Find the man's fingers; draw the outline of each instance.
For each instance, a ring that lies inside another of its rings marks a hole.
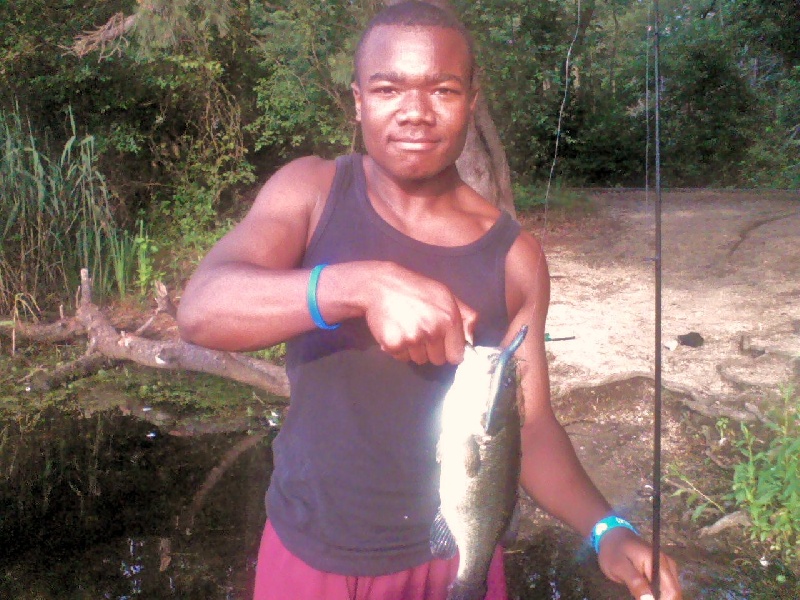
[[[680,592],[679,575],[678,567],[674,560],[662,553],[660,556],[660,584],[661,596],[663,600],[678,600],[682,597]]]
[[[420,344],[409,347],[408,351],[408,355],[411,361],[415,362],[417,364],[421,365],[429,362],[429,354],[425,344]],[[434,362],[432,359],[430,362]]]
[[[635,600],[653,600],[653,594],[648,580],[629,560],[625,559],[616,563],[612,573],[607,573],[611,579],[625,585]]]
[[[429,343],[425,348],[427,357],[430,362],[435,365],[440,366],[447,362],[446,350],[445,349],[444,344],[440,339],[434,342],[436,343]]]
[[[630,579],[626,579],[625,583],[633,597],[637,600],[655,600],[648,580],[633,569],[633,574]]]
[[[443,346],[446,362],[456,365],[463,361],[465,348],[465,340],[462,329],[452,329],[446,332],[443,342]]]
[[[469,345],[474,345],[474,330],[478,315],[473,309],[459,300],[457,300],[457,303],[461,317],[464,339]]]

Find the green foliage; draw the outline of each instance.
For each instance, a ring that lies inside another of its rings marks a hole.
[[[750,147],[742,168],[750,184],[758,186],[767,186],[792,189],[800,189],[800,65],[794,67],[790,74],[779,82],[775,90],[775,102],[773,110],[766,110],[761,125],[763,133]]]
[[[77,285],[80,269],[88,268],[93,280],[93,287],[101,295],[111,292],[115,270],[110,263],[114,239],[119,244],[121,234],[116,228],[111,211],[111,197],[101,173],[97,170],[94,138],[90,136],[78,137],[74,120],[70,122],[72,134],[59,155],[52,155],[46,144],[40,144],[30,127],[24,125],[20,113],[0,112],[0,145],[3,149],[0,174],[0,308],[4,313],[12,309],[14,294],[24,293],[35,299],[41,306],[51,306],[72,295]]]
[[[244,136],[242,111],[248,95],[236,97],[228,90],[229,69],[238,67],[230,62],[230,45],[242,41],[233,33],[241,30],[244,8],[237,3],[200,0],[182,0],[178,2],[155,2],[141,7],[138,13],[136,51],[138,59],[154,68],[153,83],[161,90],[162,112],[154,125],[162,133],[158,139],[151,135],[150,150],[165,177],[163,189],[157,196],[159,203],[142,212],[159,225],[156,235],[185,252],[196,256],[208,250],[208,238],[212,237],[223,200],[241,186],[254,182],[253,167],[247,160],[248,149]]]
[[[789,562],[797,561],[800,557],[800,398],[792,387],[786,387],[783,396],[783,405],[769,415],[774,419],[768,423],[771,438],[766,442],[760,441],[750,427],[742,423],[741,430],[743,438],[737,445],[745,459],[735,469],[733,488],[736,502],[747,512],[751,521],[750,531],[752,538],[767,545],[770,550]]]
[[[174,49],[183,46],[191,46],[199,54],[203,55],[202,49],[218,37],[225,37],[228,33],[234,14],[233,2],[229,0],[149,0],[140,4],[137,11],[138,19],[136,30],[139,52],[146,56],[156,56],[155,52]]]
[[[500,0],[493,2],[455,2],[476,41],[480,81],[506,150],[511,169],[524,184],[547,178],[552,160],[559,105],[562,99],[564,82],[563,63],[572,34],[570,27],[573,23],[572,6],[554,0],[532,3],[519,0]]]
[[[135,238],[133,246],[135,250],[136,264],[136,281],[139,289],[139,293],[142,297],[146,296],[155,282],[161,278],[162,274],[156,271],[154,264],[154,255],[158,251],[158,247],[155,242],[151,239],[146,229],[142,220],[138,220],[138,233]]]
[[[676,490],[671,494],[674,497],[681,497],[688,507],[692,508],[691,520],[694,522],[711,514],[718,516],[724,515],[726,511],[722,505],[711,495],[702,491],[690,477],[677,465],[669,465],[668,473],[671,478],[670,482]]]
[[[739,166],[755,133],[754,109],[757,105],[756,97],[738,67],[732,50],[714,24],[699,20],[678,30],[667,39],[663,69],[667,82],[663,95],[664,139],[664,160],[668,168],[666,174],[672,185],[730,185],[738,182]]]
[[[364,3],[293,1],[275,3],[268,8],[257,5],[253,12],[254,33],[261,42],[255,52],[265,73],[256,84],[258,115],[250,128],[257,136],[256,149],[267,148],[285,156],[306,152],[325,153],[343,151],[353,143],[355,131],[350,89],[352,55],[360,28],[366,15]]]
[[[134,274],[136,255],[136,241],[126,232],[114,229],[109,236],[109,258],[111,265],[113,281],[120,298],[125,298],[128,294],[128,290],[129,284],[134,280]]]

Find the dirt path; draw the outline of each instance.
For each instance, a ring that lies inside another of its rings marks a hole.
[[[773,397],[780,385],[800,379],[800,192],[740,192],[694,191],[663,194],[663,341],[674,349],[663,349],[663,375],[666,386],[689,393],[702,406],[747,417],[746,404]],[[646,198],[644,192],[593,193],[591,200],[598,210],[575,227],[554,227],[543,237],[552,277],[552,302],[547,325],[551,337],[575,336],[575,340],[549,343],[552,384],[556,396],[581,388],[653,371],[654,341],[654,218],[653,196]],[[695,348],[677,344],[676,336],[694,331],[702,336],[705,344]]]

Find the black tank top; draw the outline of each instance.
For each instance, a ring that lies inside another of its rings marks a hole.
[[[442,397],[452,380],[454,367],[402,363],[381,351],[363,319],[351,319],[332,331],[314,330],[291,339],[287,345],[287,370],[291,386],[291,407],[274,445],[274,469],[267,495],[268,517],[281,540],[292,553],[318,570],[353,576],[373,576],[400,571],[430,561],[429,533],[438,505],[437,425]],[[416,241],[387,224],[373,208],[368,197],[361,155],[339,157],[333,184],[322,215],[305,254],[303,266],[365,260],[389,260],[446,284],[456,295],[478,312],[474,341],[480,345],[499,345],[509,325],[505,297],[505,258],[521,227],[505,212],[479,240],[461,247],[440,247]]]

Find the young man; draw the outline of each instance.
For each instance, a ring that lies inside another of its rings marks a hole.
[[[259,558],[255,598],[423,600],[444,600],[458,562],[432,559],[427,540],[438,502],[435,424],[439,403],[468,344],[505,345],[524,324],[531,330],[516,354],[524,403],[521,484],[541,507],[587,536],[612,510],[588,478],[551,409],[544,343],[549,284],[546,262],[538,242],[461,180],[454,164],[462,149],[478,91],[472,88],[473,55],[468,36],[452,15],[424,3],[411,1],[384,10],[368,27],[357,50],[353,93],[367,154],[342,157],[332,162],[309,156],[286,165],[266,183],[246,217],[210,251],[187,286],[178,313],[184,339],[204,346],[233,351],[258,349],[288,340],[287,368],[292,386],[292,408],[274,445],[275,468],[267,496],[268,517]],[[627,528],[617,527],[603,536],[598,559],[607,576],[626,585],[637,600],[650,594],[651,548]],[[675,564],[664,556],[661,575],[662,598],[680,598]],[[487,598],[505,598],[501,551],[497,552],[490,572]]]

